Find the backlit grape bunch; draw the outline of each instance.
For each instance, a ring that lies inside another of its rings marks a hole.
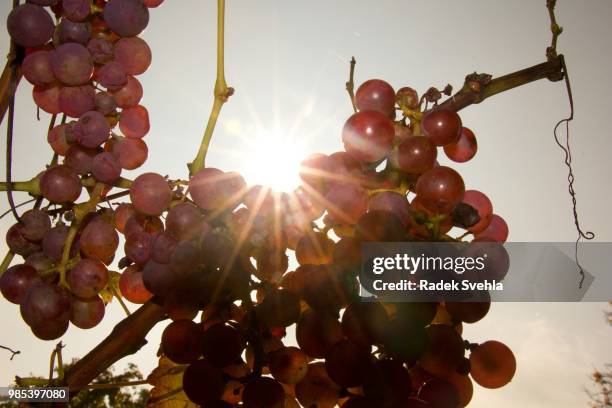
[[[95,326],[104,316],[103,292],[136,303],[159,303],[171,321],[163,332],[160,351],[175,364],[184,365],[183,390],[190,400],[204,407],[286,408],[297,407],[453,408],[466,406],[472,398],[472,380],[487,388],[498,388],[512,380],[517,364],[510,348],[493,339],[477,345],[462,338],[463,324],[473,324],[486,316],[491,302],[400,303],[360,302],[358,291],[363,242],[447,242],[472,237],[474,241],[505,242],[509,228],[483,192],[467,189],[458,171],[437,162],[440,149],[450,160],[463,163],[476,155],[476,138],[455,112],[435,106],[428,110],[413,88],[394,89],[381,79],[364,82],[355,94],[356,113],[349,117],[340,133],[345,151],[308,156],[301,165],[302,185],[290,193],[273,191],[265,186],[248,186],[240,174],[207,167],[195,170],[188,180],[171,180],[157,173],[143,173],[131,181],[120,177],[122,169],[137,169],[148,156],[142,137],[150,130],[146,108],[139,105],[143,90],[135,76],[145,71],[151,62],[150,49],[137,35],[148,25],[148,7],[156,7],[162,1],[122,0],[96,1],[37,1],[18,6],[7,19],[10,37],[27,52],[21,66],[24,77],[34,85],[34,100],[43,111],[72,118],[49,131],[49,142],[62,164],[54,164],[33,179],[30,193],[49,203],[25,212],[7,234],[8,247],[25,261],[9,268],[0,279],[3,297],[20,305],[21,314],[36,336],[47,341],[63,336],[70,322],[83,329]],[[110,190],[123,190],[131,202],[114,203]],[[118,253],[120,233],[124,239],[124,253]],[[50,6],[58,19],[56,25],[45,6]],[[109,272],[114,260],[123,272]],[[105,200],[115,205],[110,209],[97,206]],[[298,267],[290,271],[290,257],[297,260]],[[78,201],[84,186],[89,197]],[[295,342],[290,338],[288,328],[295,328]]]

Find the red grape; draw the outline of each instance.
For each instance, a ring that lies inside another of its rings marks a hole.
[[[21,316],[28,325],[33,326],[42,326],[55,323],[62,325],[69,320],[70,314],[70,297],[66,291],[55,285],[41,282],[32,285],[27,291],[20,305]]]
[[[295,294],[287,290],[275,289],[268,293],[260,305],[257,310],[257,314],[260,319],[270,327],[287,327],[297,322],[300,316],[301,309],[300,300]]]
[[[130,266],[123,271],[119,280],[119,289],[124,298],[133,303],[142,304],[148,301],[152,296],[151,292],[148,291],[144,285],[142,272],[133,266]]]
[[[376,162],[382,159],[388,154],[391,149],[395,132],[394,126],[392,121],[382,113],[374,111],[364,111],[353,114],[347,121],[342,131],[342,139],[346,151],[359,161],[368,163]]]
[[[65,225],[58,224],[58,225],[49,230],[43,239],[42,246],[44,254],[54,261],[60,261],[62,257],[63,250],[65,242],[67,238],[69,228]]]
[[[179,240],[190,240],[203,232],[205,220],[200,209],[194,205],[188,202],[182,202],[171,208],[168,212],[166,219],[166,227],[169,234]]]
[[[296,385],[295,389],[295,393],[298,400],[304,407],[332,408],[337,406],[338,399],[340,395],[341,387],[332,381],[329,377],[323,362],[310,363],[306,375],[303,380]]]
[[[175,279],[174,275],[170,272],[168,265],[149,260],[143,269],[143,282],[147,290],[156,295],[161,296],[165,296],[172,291]]]
[[[128,221],[136,212],[136,211],[132,205],[128,203],[123,203],[118,206],[115,209],[114,219],[114,223],[115,227],[119,232],[124,233],[126,225]]]
[[[273,379],[268,377],[258,377],[247,382],[243,392],[243,408],[285,408],[285,392],[280,383]]]
[[[404,226],[408,225],[410,217],[410,209],[408,200],[406,196],[397,192],[385,191],[376,194],[370,197],[368,205],[368,211],[386,211],[395,215],[401,221]]]
[[[354,302],[349,305],[342,316],[342,328],[345,335],[353,342],[358,344],[367,345],[378,343],[382,340],[384,329],[389,320],[388,314],[384,308],[380,303],[370,302]]]
[[[98,92],[95,97],[95,107],[97,111],[104,115],[108,115],[115,112],[118,106],[113,96],[107,92]]]
[[[146,6],[150,8],[153,8],[157,7],[162,4],[164,0],[144,0],[145,7]]]
[[[234,362],[242,353],[246,345],[241,333],[236,328],[219,323],[210,327],[204,332],[202,340],[202,353],[205,359],[215,366],[222,367],[226,366]]]
[[[413,88],[407,87],[402,87],[397,91],[396,96],[398,103],[401,107],[406,107],[412,109],[416,109],[419,105],[419,98],[417,92]]]
[[[99,293],[107,285],[109,277],[108,271],[102,262],[91,259],[87,259],[85,258],[76,263],[74,267],[68,272],[67,280],[73,294],[83,299],[91,298]]]
[[[305,353],[314,358],[324,358],[329,349],[335,344],[343,338],[340,322],[329,314],[322,312],[309,311],[303,313],[296,327],[296,339],[300,347]]]
[[[178,243],[176,239],[170,235],[168,231],[165,231],[156,235],[152,239],[152,247],[151,259],[156,262],[160,263],[165,264],[169,263],[172,255]]]
[[[140,38],[136,37],[121,38],[115,45],[115,60],[122,65],[126,73],[132,75],[139,75],[145,72],[149,66],[152,58],[150,49],[147,43]]]
[[[130,189],[130,195],[132,203],[137,210],[142,213],[148,215],[159,215],[168,208],[172,199],[172,193],[170,188],[166,179],[160,175],[155,173],[144,173],[134,180]]]
[[[112,91],[121,89],[127,82],[127,75],[122,65],[115,61],[110,61],[105,64],[95,71],[95,77],[99,82],[102,86]]]
[[[333,163],[328,155],[317,153],[307,156],[300,164],[299,175],[303,181],[312,187],[320,191],[324,191],[326,187],[326,182],[330,180],[334,175],[332,167],[333,167]]]
[[[107,222],[99,217],[90,221],[83,230],[79,240],[80,244],[80,249],[83,254],[89,258],[101,261],[107,263],[114,255],[119,243],[118,235],[114,228]]]
[[[60,110],[66,114],[67,116],[77,118],[89,111],[95,110],[95,89],[90,85],[83,85],[85,86],[65,87],[61,88],[58,101]]]
[[[68,125],[63,124],[55,127],[48,133],[47,141],[51,146],[54,152],[62,156],[66,155],[67,150],[69,149],[70,145],[66,139],[66,129]]]
[[[138,80],[132,76],[128,75],[126,85],[118,90],[114,90],[112,94],[118,106],[122,108],[126,108],[133,107],[138,105],[143,96],[143,90],[142,86]]]
[[[67,151],[64,163],[67,166],[76,173],[80,175],[85,175],[91,172],[93,165],[93,158],[100,152],[99,149],[92,149],[83,147],[75,144],[70,146]]]
[[[81,299],[73,297],[71,301],[71,314],[70,321],[77,327],[84,329],[89,329],[98,325],[102,320],[105,314],[105,306],[101,297],[97,296],[87,299]]]
[[[427,113],[423,118],[421,125],[423,132],[430,137],[432,142],[438,146],[443,146],[457,141],[460,136],[462,127],[461,119],[456,112],[445,109],[439,109]]]
[[[367,211],[368,199],[367,191],[358,185],[352,184],[335,184],[325,196],[325,201],[327,208],[329,217],[331,221],[340,224],[353,224]]]
[[[332,259],[332,254],[334,242],[328,238],[326,234],[320,233],[307,233],[299,240],[295,252],[296,259],[300,265],[310,264],[313,265],[321,265],[329,263]]]
[[[47,113],[53,114],[57,114],[62,112],[60,104],[60,96],[62,88],[60,86],[53,84],[48,85],[38,85],[34,86],[33,91],[33,98],[37,106]]]
[[[93,72],[93,64],[90,53],[83,45],[76,43],[67,43],[59,46],[52,52],[51,61],[53,72],[56,78],[64,84],[70,86],[76,86],[86,84],[90,79]]]
[[[133,138],[142,138],[149,132],[150,126],[148,112],[144,106],[137,105],[132,107],[124,108],[119,121],[119,126],[121,131],[125,136]]]
[[[246,189],[246,184],[242,178],[231,173],[225,173],[215,168],[203,168],[193,175],[189,183],[189,193],[196,204],[201,208],[205,210],[230,210],[234,208],[239,198]]]
[[[24,237],[23,232],[23,226],[19,223],[14,225],[9,228],[6,234],[6,241],[9,248],[13,253],[20,255],[25,257],[31,254],[40,250],[40,248],[38,244],[29,241]]]
[[[48,271],[54,266],[54,261],[43,252],[39,251],[32,254],[28,256],[25,260],[25,264],[31,266],[35,268],[39,274],[45,274],[45,280],[49,279],[50,282],[55,277],[56,273],[53,273],[49,275]]]
[[[55,76],[54,76],[51,64],[51,51],[41,50],[25,56],[21,68],[24,76],[28,81],[34,85],[43,85],[50,84],[55,81]]]
[[[32,209],[27,211],[21,215],[21,227],[22,225],[21,233],[25,239],[34,242],[42,241],[45,235],[51,228],[51,221],[47,213],[44,211],[36,209]]]
[[[105,142],[109,137],[110,131],[110,127],[106,119],[103,114],[97,111],[89,111],[80,117],[74,128],[74,133],[77,141],[82,145],[86,147],[93,148],[98,146]]]
[[[491,202],[487,196],[481,192],[476,190],[467,190],[464,195],[462,202],[469,205],[475,209],[476,209],[480,218],[480,221],[474,225],[468,228],[468,231],[476,233],[481,231],[487,227],[490,223],[493,210],[493,207]]]
[[[163,333],[161,342],[163,352],[169,359],[178,364],[185,364],[195,362],[201,355],[202,330],[196,323],[190,320],[178,320],[171,323],[165,329]]]
[[[433,378],[425,383],[421,388],[418,395],[420,399],[428,403],[427,407],[436,408],[460,408],[460,397],[455,387],[447,381],[437,378]]]
[[[152,236],[145,232],[140,232],[129,235],[126,240],[124,247],[125,255],[131,259],[135,263],[139,265],[144,265],[150,259],[151,255]]]
[[[109,62],[113,59],[114,55],[114,46],[111,42],[106,39],[99,37],[95,37],[90,40],[87,44],[87,48],[90,53],[93,62],[100,65]]]
[[[440,166],[431,169],[422,175],[418,180],[416,186],[416,191],[417,195],[425,206],[432,211],[442,213],[450,213],[456,204],[462,200],[465,191],[465,187],[462,177],[454,170],[445,166]]]
[[[113,184],[120,176],[122,168],[117,157],[112,153],[108,152],[104,152],[96,155],[93,160],[92,167],[92,174],[97,181],[108,184]]]
[[[492,214],[490,220],[489,224],[483,230],[476,233],[475,235],[476,241],[484,240],[483,241],[491,240],[502,243],[506,241],[508,237],[509,233],[508,225],[503,218],[496,214]]]
[[[462,127],[460,136],[457,141],[444,146],[444,152],[446,153],[447,157],[456,162],[465,162],[473,158],[477,151],[477,141],[473,132],[469,129],[465,127]]]
[[[456,370],[464,355],[464,347],[462,338],[453,327],[441,324],[432,324],[426,328],[427,334],[429,339],[427,348],[420,360],[420,365],[431,374],[439,375]]]
[[[13,41],[17,44],[23,47],[37,47],[42,45],[51,39],[54,31],[54,24],[52,18],[46,10],[39,6],[27,3],[14,8],[9,14],[7,20],[7,29]]]
[[[0,291],[5,298],[10,302],[17,304],[19,304],[23,301],[28,290],[34,283],[40,282],[37,270],[32,266],[25,264],[19,264],[8,268],[4,274],[0,276]]]
[[[104,9],[104,20],[112,31],[122,37],[132,37],[138,35],[145,29],[148,24],[149,18],[149,12],[147,7],[143,4],[142,0],[109,0]]]
[[[112,149],[114,155],[118,158],[120,166],[124,169],[133,170],[141,166],[146,160],[148,156],[148,149],[146,144],[141,139],[123,138],[114,143]]]
[[[196,361],[188,366],[183,375],[183,390],[191,401],[197,404],[208,406],[209,403],[218,399],[223,395],[224,387],[223,370],[212,365],[207,361],[202,359]]]
[[[70,20],[77,22],[85,20],[89,15],[91,10],[90,0],[62,0],[62,11],[64,16]]]
[[[397,164],[405,172],[413,174],[420,174],[425,172],[433,167],[436,161],[437,155],[437,148],[431,141],[431,139],[423,136],[413,136],[406,139],[402,144],[398,146],[397,157]]]
[[[352,387],[362,385],[365,381],[372,368],[370,358],[370,346],[359,345],[349,340],[342,340],[334,345],[327,353],[325,359],[325,366],[329,376],[334,382],[344,387]]]
[[[382,80],[374,79],[364,82],[357,90],[355,96],[355,102],[359,111],[377,111],[387,116],[393,116],[395,109],[395,92],[391,85]]]
[[[60,23],[57,27],[54,41],[56,41],[61,44],[72,42],[78,43],[86,46],[91,38],[91,25],[87,22],[79,23],[81,22],[76,22],[66,19],[62,19]]]
[[[269,366],[271,374],[279,381],[286,384],[295,384],[301,381],[307,373],[309,358],[303,351],[296,347],[284,347],[269,353]]]
[[[471,369],[470,373],[473,379],[480,385],[486,388],[498,388],[503,386],[510,382],[514,375],[516,370],[516,360],[511,350],[503,343],[496,341],[488,341],[477,346],[471,353],[469,358]]]
[[[65,165],[57,165],[47,169],[40,178],[40,187],[42,195],[51,202],[56,203],[74,202],[80,195],[81,191],[81,183],[77,174]]]

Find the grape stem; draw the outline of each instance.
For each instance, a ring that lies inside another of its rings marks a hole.
[[[12,191],[17,191],[26,192],[34,196],[38,196],[41,194],[39,184],[39,178],[34,178],[28,181],[14,182],[0,182],[0,191],[8,191],[9,189]]]
[[[552,35],[551,45],[546,49],[546,56],[549,61],[557,58],[557,53],[556,48],[558,37],[563,31],[563,28],[559,26],[556,20],[554,9],[556,5],[556,0],[547,0],[546,5],[549,13],[550,21],[551,22],[550,27]]]
[[[10,360],[12,361],[15,356],[21,353],[19,350],[14,350],[6,346],[0,345],[0,349],[3,349],[9,351],[11,354]]]
[[[0,265],[0,276],[2,276],[6,271],[10,265],[13,259],[15,254],[11,251],[8,251]]]
[[[227,86],[224,69],[224,33],[225,11],[225,0],[218,0],[217,42],[217,63],[216,78],[214,90],[214,102],[202,140],[196,157],[191,164],[188,165],[190,176],[194,174],[205,166],[205,160],[218,117],[223,106],[234,92],[233,88]]]
[[[356,63],[355,56],[351,57],[350,65],[349,80],[346,84],[346,89],[349,95],[352,106],[355,113],[357,112],[357,109],[355,101],[354,88],[354,72]]]

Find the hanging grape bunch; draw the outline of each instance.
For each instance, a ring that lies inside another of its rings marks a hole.
[[[139,36],[149,22],[149,8],[161,5],[161,0],[31,0],[10,12],[6,27],[18,51],[21,74],[33,87],[34,104],[53,116],[47,140],[55,154],[51,164],[28,182],[14,183],[15,190],[27,191],[37,199],[34,208],[23,212],[5,236],[11,252],[23,258],[1,274],[0,287],[3,297],[20,306],[21,316],[40,340],[60,339],[71,324],[84,330],[95,326],[103,319],[106,304],[112,297],[138,304],[158,304],[171,322],[163,332],[160,351],[177,365],[184,365],[183,390],[190,400],[205,407],[330,407],[447,408],[467,406],[472,396],[472,380],[487,388],[500,388],[511,380],[517,367],[513,352],[498,340],[475,344],[462,338],[463,324],[474,324],[486,316],[491,302],[385,303],[360,301],[358,292],[363,242],[446,242],[451,241],[506,242],[509,229],[484,192],[468,189],[457,170],[437,163],[440,154],[459,164],[471,160],[477,153],[476,135],[463,124],[456,110],[437,103],[442,94],[433,88],[420,97],[411,87],[395,90],[385,81],[374,79],[362,83],[352,98],[355,110],[339,132],[345,150],[306,157],[300,168],[301,185],[292,192],[276,192],[265,186],[248,186],[241,174],[192,164],[189,180],[171,179],[156,173],[143,173],[131,181],[122,177],[122,171],[138,169],[147,159],[148,112],[140,103],[144,91],[137,77],[151,65],[151,49]],[[295,326],[296,342],[287,338],[287,328]],[[125,241],[123,252],[119,251],[120,233]],[[293,256],[298,266],[290,271]],[[130,202],[117,202],[129,194]]]

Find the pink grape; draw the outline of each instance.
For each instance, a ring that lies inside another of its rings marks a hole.
[[[67,276],[68,283],[73,294],[84,299],[90,298],[96,295],[107,285],[109,277],[108,271],[102,262],[96,260],[84,258],[77,262],[73,268],[69,272]]]
[[[52,52],[51,61],[53,72],[56,78],[64,84],[70,86],[76,86],[86,84],[90,79],[94,68],[90,53],[83,45],[76,43],[67,43],[59,46]]]
[[[91,7],[90,0],[62,0],[62,11],[64,16],[70,20],[76,22],[84,21],[89,15],[91,11]]]
[[[80,196],[81,190],[81,183],[77,174],[65,165],[56,165],[46,170],[42,175],[40,179],[40,187],[42,195],[51,202],[56,203],[62,203],[73,202]]]
[[[97,111],[89,111],[80,117],[74,128],[74,132],[77,142],[84,146],[84,147],[93,148],[97,147],[106,141],[110,135],[110,127],[106,119],[103,114]]]
[[[471,206],[476,209],[480,218],[480,221],[474,225],[468,228],[468,231],[475,233],[480,232],[489,225],[493,211],[493,207],[491,202],[487,196],[481,192],[476,190],[467,190],[464,195],[462,202]]]
[[[47,141],[51,146],[54,152],[61,156],[65,155],[70,146],[70,145],[66,139],[66,132],[67,124],[62,124],[53,128],[48,134]]]
[[[25,264],[20,264],[9,267],[6,271],[0,278],[0,291],[7,300],[12,303],[19,304],[24,300],[27,290],[35,283],[40,282],[37,270],[32,266]]]
[[[108,115],[116,112],[117,106],[116,102],[112,95],[107,92],[98,92],[95,97],[95,109],[103,115]]]
[[[15,43],[23,47],[37,47],[43,45],[51,39],[54,31],[54,24],[52,18],[46,10],[39,6],[25,3],[15,8],[9,14],[7,20],[7,27],[9,34]]]
[[[77,118],[89,111],[95,110],[95,89],[90,85],[82,85],[84,86],[68,87],[62,87],[59,96],[59,105],[60,111],[65,113],[69,117]]]
[[[122,295],[130,302],[138,304],[142,304],[148,301],[152,297],[152,293],[148,291],[144,285],[143,278],[143,273],[134,266],[130,266],[123,271],[119,281],[119,288]]]
[[[148,148],[144,141],[140,139],[123,138],[113,144],[112,151],[117,156],[120,165],[123,169],[132,170],[141,166],[146,160],[148,156]]]
[[[87,44],[87,48],[90,53],[92,60],[95,64],[104,64],[113,60],[114,56],[114,44],[106,39],[98,37],[94,37]]]
[[[38,85],[34,86],[33,91],[33,98],[37,106],[44,111],[51,114],[57,114],[63,112],[60,103],[60,97],[62,88],[56,84],[51,84],[49,85]]]
[[[233,209],[237,203],[239,197],[246,189],[246,184],[240,176],[237,177],[231,173],[225,173],[218,169],[214,168],[205,168],[198,171],[191,179],[189,183],[189,191],[192,198],[199,207],[205,210],[210,210]]]
[[[159,215],[169,207],[172,197],[172,193],[167,180],[160,175],[155,173],[144,173],[134,180],[130,189],[130,195],[132,203],[137,210],[142,213],[148,215]]]
[[[461,130],[461,135],[457,141],[444,146],[444,151],[448,158],[456,162],[460,162],[460,163],[468,161],[474,157],[477,151],[477,141],[475,135],[470,129],[463,127]]]
[[[151,51],[147,43],[143,39],[136,37],[121,38],[115,45],[115,60],[122,65],[126,73],[132,75],[139,75],[145,72],[151,63],[152,56]]]
[[[112,31],[122,37],[132,37],[138,35],[145,29],[148,24],[149,18],[149,12],[147,7],[143,4],[142,0],[109,0],[104,9],[104,20]]]
[[[127,77],[126,72],[122,65],[115,61],[110,61],[105,64],[97,70],[95,76],[96,78],[102,86],[112,91],[121,89],[127,82]]]
[[[142,138],[149,132],[150,126],[148,112],[145,107],[139,105],[127,108],[122,111],[119,123],[120,130],[126,137],[137,138]]]
[[[85,148],[85,147],[76,144],[69,147],[66,153],[64,164],[76,173],[80,175],[86,175],[91,172],[93,165],[93,158],[99,153],[98,149]]]
[[[358,161],[368,163],[376,162],[382,159],[388,154],[391,149],[394,137],[395,131],[393,123],[388,117],[381,113],[376,111],[362,111],[352,115],[346,122],[342,131],[342,140],[346,151]]]
[[[367,81],[360,85],[355,94],[355,102],[359,111],[366,111],[368,110],[377,111],[387,116],[393,115],[395,110],[395,91],[386,81],[375,79]]]
[[[50,84],[55,81],[55,76],[54,76],[51,64],[51,51],[41,50],[28,55],[27,55],[23,61],[21,68],[24,76],[28,81],[34,85],[41,85]]]
[[[89,329],[95,327],[103,320],[105,313],[105,306],[101,296],[96,296],[85,300],[74,297],[71,300],[71,312],[70,321],[77,327],[83,329]]]
[[[126,85],[119,89],[112,92],[112,94],[118,106],[122,108],[127,108],[137,106],[141,100],[143,96],[143,90],[142,86],[138,80],[132,76],[128,75]]]
[[[95,218],[88,223],[83,230],[79,240],[80,250],[83,255],[89,258],[107,263],[112,259],[119,244],[119,238],[117,233],[113,227],[107,222],[100,218]]]
[[[100,182],[108,184],[112,184],[120,177],[122,169],[118,159],[113,153],[107,152],[103,152],[96,155],[93,160],[92,167],[92,175]]]
[[[189,240],[195,237],[203,231],[205,222],[201,210],[191,203],[185,202],[176,205],[169,210],[166,219],[166,224],[167,232],[179,240]]]

